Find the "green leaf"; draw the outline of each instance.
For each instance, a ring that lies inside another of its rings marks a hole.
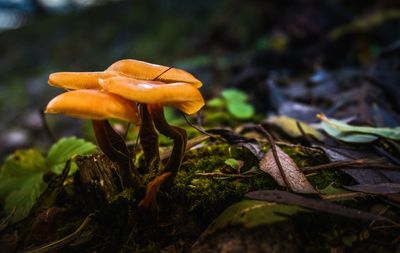
[[[248,98],[247,94],[240,90],[236,89],[226,89],[224,90],[223,91],[221,95],[227,102],[245,102]]]
[[[47,169],[43,155],[37,149],[30,149],[24,150],[17,151],[13,154],[7,157],[0,171],[0,199],[4,200],[4,206],[6,214],[10,214],[15,207],[15,212],[12,221],[16,221],[20,220],[26,216],[37,199],[46,187],[46,185],[43,181],[42,178]]]
[[[18,187],[7,196],[4,202],[4,207],[7,214],[11,213],[15,207],[15,212],[12,218],[12,221],[15,222],[20,220],[24,218],[28,215],[30,210],[46,187],[46,185],[42,179],[44,173],[37,173],[25,178],[24,180],[20,180],[20,187]]]
[[[223,99],[219,98],[214,98],[207,101],[207,107],[222,107],[225,103]]]
[[[239,119],[247,119],[251,118],[254,114],[254,108],[250,105],[246,103],[242,102],[232,102],[227,104],[227,108],[230,113],[235,117]]]
[[[378,137],[373,135],[366,134],[348,133],[343,132],[339,130],[332,125],[327,123],[326,121],[322,121],[320,124],[324,131],[331,136],[337,139],[345,142],[358,143],[366,143],[374,141],[378,139]]]
[[[370,142],[377,139],[379,135],[379,137],[395,140],[400,140],[400,127],[392,128],[380,128],[361,126],[353,126],[336,119],[329,119],[324,115],[317,115],[318,118],[322,120],[321,124],[323,128],[326,132],[334,137],[345,141],[352,142]]]
[[[230,158],[225,160],[225,164],[236,170],[238,170],[240,167],[239,161],[235,160],[237,159]]]
[[[85,140],[74,137],[70,137],[66,138],[62,138],[56,143],[51,147],[48,153],[47,162],[48,167],[53,173],[60,174],[64,168],[66,161],[73,157],[77,155],[85,155],[89,154],[94,153],[96,149],[96,145],[90,142],[85,141]],[[71,172],[76,171],[76,165],[72,165]]]
[[[210,226],[210,231],[215,231],[223,228],[227,226],[241,225],[247,228],[251,228],[275,223],[279,222],[284,221],[300,212],[309,212],[309,211],[301,207],[293,205],[287,205],[274,203],[265,201],[251,200],[244,200],[240,202],[235,204],[234,204],[226,209],[223,213],[216,218]]]

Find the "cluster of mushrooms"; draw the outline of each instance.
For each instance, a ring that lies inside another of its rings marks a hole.
[[[85,119],[91,119],[98,145],[105,155],[114,161],[123,165],[119,172],[122,186],[127,188],[143,184],[140,176],[133,163],[125,144],[118,143],[120,139],[106,119],[112,118],[130,122],[136,125],[140,125],[139,136],[145,160],[145,164],[149,171],[155,171],[158,176],[147,184],[145,197],[141,201],[139,206],[146,208],[154,205],[156,196],[161,184],[172,183],[181,164],[186,147],[187,139],[186,131],[181,128],[169,125],[164,117],[163,106],[172,106],[187,114],[194,114],[204,106],[204,100],[198,89],[202,86],[201,82],[188,72],[180,69],[129,59],[115,62],[103,72],[60,72],[52,73],[49,77],[49,85],[62,88],[68,90],[54,98],[48,103],[45,113],[62,114]],[[163,169],[159,170],[160,158],[158,146],[158,132],[174,140],[174,144],[170,158]]]

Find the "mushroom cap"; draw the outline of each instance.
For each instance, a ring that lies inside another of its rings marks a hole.
[[[99,82],[105,91],[116,94],[127,99],[140,103],[170,105],[175,107],[187,114],[193,114],[200,110],[205,104],[203,97],[197,88],[191,84],[179,82],[173,83],[165,83],[157,81],[146,81],[123,77],[112,77],[114,78],[100,79]]]
[[[116,71],[121,73],[127,76],[135,79],[146,80],[156,80],[161,81],[167,83],[172,83],[181,82],[188,83],[192,85],[197,88],[201,87],[202,85],[201,81],[196,78],[191,74],[181,69],[173,68],[161,65],[153,64],[142,61],[130,59],[123,59],[125,60],[120,60],[112,64],[106,71]]]
[[[108,71],[106,72],[59,72],[53,73],[49,75],[48,83],[53,86],[72,90],[79,89],[101,89],[101,87],[98,83],[98,80],[118,76],[120,73],[112,71]]]
[[[81,90],[68,91],[59,95],[51,100],[48,104],[45,111],[46,113],[63,114],[79,118],[100,120],[109,118],[113,118],[132,122],[135,124],[140,124],[140,119],[138,111],[134,103],[119,96],[98,90],[81,89]]]

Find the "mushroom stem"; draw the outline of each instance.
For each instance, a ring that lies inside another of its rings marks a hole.
[[[146,104],[140,104],[140,111],[142,122],[142,124],[139,131],[140,143],[142,147],[144,155],[146,168],[150,171],[154,171],[158,168],[160,160],[160,156],[158,146],[158,135],[154,127],[153,121]]]
[[[172,174],[168,179],[168,183],[172,183],[174,180],[182,162],[187,142],[187,135],[185,130],[181,128],[174,126],[169,125],[166,120],[163,111],[162,105],[149,105],[149,110],[153,118],[153,121],[157,130],[162,134],[174,140],[174,144],[171,155],[169,159],[162,172],[162,173],[171,172]]]
[[[131,188],[135,186],[141,186],[142,184],[137,171],[133,163],[132,158],[127,148],[123,139],[112,127],[107,120],[92,120],[92,123],[97,143],[100,148],[107,157],[112,161],[118,164],[118,169],[117,173],[120,181],[123,188]]]

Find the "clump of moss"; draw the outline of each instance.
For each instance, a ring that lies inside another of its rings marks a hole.
[[[298,167],[303,168],[301,167],[313,166],[321,163],[320,159],[317,159],[316,157],[306,153],[302,150],[301,146],[292,146],[294,147],[281,146],[281,149],[292,158],[297,165]]]
[[[264,172],[250,177],[241,177],[236,173],[228,174],[222,172],[227,171],[225,160],[231,158],[240,158],[246,167],[251,167],[257,165],[257,159],[248,153],[247,149],[238,148],[233,151],[228,144],[213,144],[188,152],[182,167],[178,173],[172,194],[186,202],[190,212],[201,218],[204,222],[208,222],[228,206],[242,198],[245,193],[255,190],[276,188],[276,184],[272,178]],[[214,173],[213,175],[207,176],[198,173]]]
[[[308,177],[309,182],[317,189],[324,189],[330,185],[334,186],[335,187],[340,187],[342,184],[342,178],[339,172],[331,170],[325,170],[318,173],[319,174],[314,174]]]

